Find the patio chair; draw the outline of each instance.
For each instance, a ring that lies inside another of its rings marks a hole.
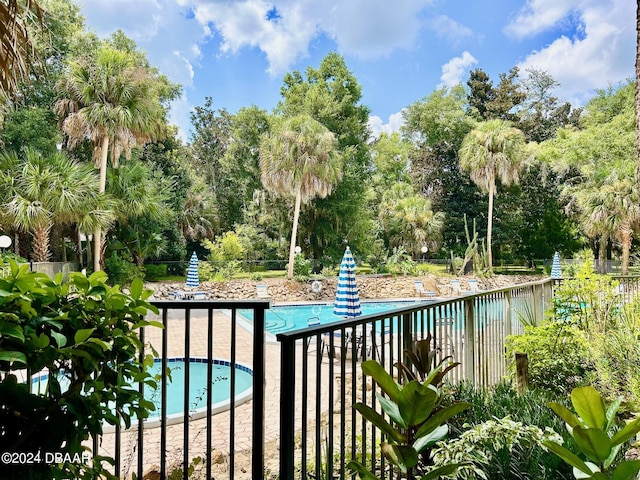
[[[478,281],[475,279],[469,279],[468,281],[469,287],[469,291],[475,293],[476,293],[483,291],[479,288]]]
[[[433,298],[437,295],[435,291],[431,291],[425,290],[424,286],[422,281],[415,281],[414,284],[415,290],[419,297],[422,297]]]
[[[456,279],[452,279],[450,282],[451,290],[452,288],[452,293],[455,295],[461,295],[470,293],[474,293],[473,292],[469,290],[467,291],[463,291],[462,288],[460,281]]]
[[[261,284],[257,285],[256,286],[256,290],[257,296],[258,298],[262,298],[269,299],[270,297],[268,290],[267,285]]]

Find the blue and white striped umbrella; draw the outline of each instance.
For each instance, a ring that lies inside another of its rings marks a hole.
[[[187,271],[186,286],[189,287],[199,287],[198,263],[199,261],[195,252],[194,251],[190,259],[189,266]]]
[[[349,247],[347,247],[342,259],[340,268],[333,313],[337,316],[344,317],[355,317],[362,314],[358,289],[356,281],[355,272],[356,264],[350,251]]]
[[[554,254],[551,271],[551,278],[556,279],[560,279],[562,278],[562,274],[561,270],[559,253],[555,252]]]

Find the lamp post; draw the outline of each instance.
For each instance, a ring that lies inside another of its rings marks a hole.
[[[425,245],[423,245],[421,249],[422,255],[422,261],[424,264],[425,260],[425,257],[428,251],[428,247]]]
[[[302,250],[300,246],[296,246],[294,250],[296,255],[301,253]]]

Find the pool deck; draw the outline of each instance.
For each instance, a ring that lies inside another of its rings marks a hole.
[[[212,416],[212,445],[219,462],[226,463],[232,442],[236,454],[250,450],[253,424],[252,413],[252,401],[236,406],[234,432],[230,433],[230,412],[226,411]],[[267,342],[265,350],[266,373],[265,390],[265,443],[268,448],[277,448],[280,408],[280,345],[276,342]],[[230,360],[232,347],[229,316],[220,311],[214,311],[213,323],[214,339],[214,358]],[[191,334],[189,340],[190,356],[207,356],[207,314],[205,310],[192,310],[191,315]],[[168,322],[168,356],[184,356],[185,338],[182,311],[170,310]],[[121,454],[122,462],[121,478],[129,478],[137,469],[137,427],[127,431],[123,430]],[[167,459],[170,465],[178,465],[183,459],[184,444],[183,423],[167,426]],[[206,418],[189,421],[189,459],[200,456],[206,452]],[[160,428],[147,428],[144,432],[144,445],[145,471],[159,464],[160,456]],[[252,345],[252,336],[246,329],[237,327],[236,361],[253,366],[252,349],[243,347]],[[162,333],[161,329],[146,329],[146,342],[160,352]],[[115,457],[114,433],[104,433],[101,452]],[[244,475],[243,468],[249,466],[236,464],[236,478],[251,478]],[[306,390],[315,388],[315,378],[310,378]],[[328,395],[328,388],[322,388],[323,405]],[[277,453],[265,462],[276,462],[271,468],[277,465]],[[296,381],[296,391],[302,392],[302,381]],[[315,413],[315,409],[311,406],[307,412],[311,419]],[[301,418],[301,411],[296,411],[296,417]]]

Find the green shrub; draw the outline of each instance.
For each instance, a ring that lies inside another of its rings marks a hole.
[[[294,272],[294,276],[298,278],[304,280],[309,278],[311,274],[312,265],[310,260],[305,258],[302,254],[296,254],[294,258],[294,266],[293,270]]]
[[[156,281],[167,276],[167,264],[146,264],[145,267],[145,279],[149,281]]]
[[[107,273],[109,281],[112,285],[127,285],[135,279],[144,279],[144,269],[137,266],[132,262],[120,256],[119,252],[113,252],[109,257],[105,259],[105,272]]]
[[[0,452],[58,452],[73,455],[88,454],[83,444],[93,436],[101,434],[105,423],[115,425],[122,422],[128,427],[135,418],[146,418],[154,406],[142,397],[134,381],[142,381],[154,389],[156,384],[147,370],[154,360],[149,354],[141,365],[137,360],[142,345],[137,334],[139,327],[153,325],[144,318],[148,311],[158,312],[146,300],[153,292],[143,289],[142,280],[132,281],[130,295],[122,293],[118,286],[108,287],[105,272],[96,272],[88,278],[77,272],[70,273],[65,283],[59,273],[52,282],[45,274],[29,272],[28,266],[11,263],[11,275],[0,279]],[[104,464],[114,460],[104,457],[87,455],[87,460],[56,463],[40,462],[34,465],[0,464],[0,478],[7,480],[27,478],[32,479],[72,479],[117,478],[108,472]],[[17,380],[17,371],[28,367],[32,373],[48,371],[47,387],[30,391],[29,386]]]
[[[531,443],[533,430],[528,425],[544,431],[550,430],[560,432],[566,442],[573,443],[563,423],[546,405],[548,401],[557,397],[545,391],[529,389],[523,394],[519,395],[509,382],[502,382],[493,388],[485,389],[476,389],[469,383],[458,384],[451,389],[445,402],[449,399],[471,403],[470,408],[466,410],[464,417],[455,417],[449,422],[452,436],[459,438],[471,428],[476,432],[468,434],[467,438],[451,447],[452,451],[472,440],[481,443],[482,438],[477,436],[481,432],[504,430],[500,435],[505,437],[510,430],[513,438],[518,438],[517,442],[502,442],[503,438],[495,439],[503,443],[492,443],[490,437],[485,444],[478,445],[478,450],[473,452],[474,464],[484,472],[488,479],[530,478],[535,479],[572,479],[571,469],[556,456],[544,449],[539,443],[541,437],[536,436],[536,444]],[[497,419],[503,419],[493,424],[484,425]],[[491,458],[490,462],[482,462],[482,458]]]
[[[576,326],[565,322],[547,321],[538,326],[526,326],[523,334],[507,337],[506,348],[508,358],[514,358],[515,353],[526,353],[528,357],[529,375],[530,384],[532,388],[541,388],[557,394],[564,395],[570,393],[573,388],[588,383],[590,379],[589,373],[593,371],[589,344],[583,331]],[[514,367],[513,362],[511,362],[512,374]]]

